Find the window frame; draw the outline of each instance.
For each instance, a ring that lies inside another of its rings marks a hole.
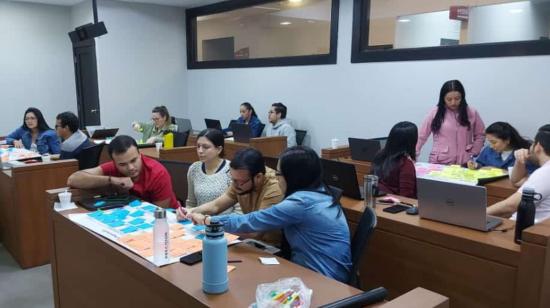
[[[351,63],[378,62],[428,60],[460,59],[471,58],[506,57],[540,55],[546,55],[550,54],[550,39],[546,40],[537,40],[473,44],[452,46],[441,46],[397,49],[363,50],[361,44],[363,40],[368,40],[370,16],[370,8],[371,0],[354,0],[353,9],[353,19],[352,42]]]
[[[188,69],[238,68],[261,67],[284,66],[311,65],[336,64],[337,60],[338,22],[340,0],[332,0],[331,15],[330,38],[330,47],[329,54],[283,57],[245,59],[222,60],[210,61],[197,61],[197,17],[230,11],[256,5],[277,1],[278,0],[232,0],[189,9],[186,10],[187,62]]]

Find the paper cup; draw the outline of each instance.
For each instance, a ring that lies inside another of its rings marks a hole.
[[[51,156],[49,155],[43,155],[42,158],[42,162],[50,162],[51,160]]]
[[[335,138],[333,139],[331,139],[331,145],[332,149],[336,149],[337,148],[339,143],[339,139]]]
[[[155,146],[158,153],[162,147],[162,143],[161,142],[157,142],[156,144],[155,142]]]
[[[58,195],[60,202],[61,206],[66,206],[70,204],[71,203],[71,199],[72,193],[67,191],[63,192],[58,194]]]

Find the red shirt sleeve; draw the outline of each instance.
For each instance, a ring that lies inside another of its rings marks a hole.
[[[416,181],[416,172],[414,164],[412,160],[408,158],[404,158],[403,162],[401,166],[399,178],[399,195],[412,198],[417,198]]]
[[[103,174],[107,176],[120,176],[120,174],[116,168],[116,167],[113,161],[109,161],[109,162],[104,163],[99,166],[102,170]]]
[[[154,192],[153,197],[153,202],[167,200],[165,199],[170,199],[170,207],[175,208],[179,207],[179,203],[176,198],[172,188],[171,177],[167,170],[160,164],[154,168],[159,168],[155,173],[154,179],[152,180],[151,191]]]

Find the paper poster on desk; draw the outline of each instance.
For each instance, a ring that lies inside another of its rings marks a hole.
[[[8,162],[21,160],[37,158],[41,156],[40,154],[23,148],[18,148],[10,147],[8,148],[3,149],[5,148],[0,149],[0,157],[2,158],[2,162]]]
[[[103,211],[99,210],[94,212],[78,214],[70,214],[69,219],[78,224],[118,244],[144,258],[157,266],[167,265],[165,264],[156,264],[153,260],[153,235],[154,213],[157,206],[147,202],[142,202],[137,200],[124,207]],[[202,250],[202,238],[205,236],[204,231],[204,226],[195,226],[189,221],[178,222],[175,214],[171,212],[167,212],[167,220],[170,228],[169,237],[170,260],[168,264],[179,262],[180,257]],[[238,236],[226,232],[225,236],[229,244],[237,241]]]
[[[417,177],[424,178],[429,178],[444,181],[475,185],[482,184],[502,178],[507,177],[507,171],[503,169],[491,167],[473,170],[456,165],[445,165],[417,162],[415,165],[416,173]]]

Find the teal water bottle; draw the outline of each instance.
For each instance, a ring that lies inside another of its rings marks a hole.
[[[203,266],[203,292],[211,294],[218,294],[226,292],[228,288],[227,259],[227,241],[224,236],[223,224],[219,223],[213,223],[206,226],[206,235],[203,239],[203,250],[202,254]]]

